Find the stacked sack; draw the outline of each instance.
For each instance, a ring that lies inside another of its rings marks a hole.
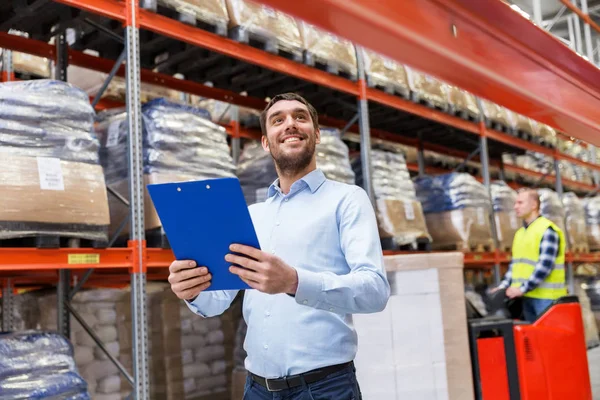
[[[565,232],[565,209],[559,195],[554,191],[550,189],[538,189],[537,191],[539,196],[540,204],[540,214],[548,219],[558,226],[558,228]]]
[[[494,181],[491,185],[491,193],[494,210],[495,219],[499,248],[505,251],[510,251],[512,247],[514,237],[518,229],[522,226],[522,222],[517,216],[514,207],[516,201],[517,193],[503,181]]]
[[[589,251],[589,247],[587,241],[587,235],[585,213],[583,202],[580,200],[574,192],[568,192],[563,195],[562,202],[563,203],[566,216],[566,226],[569,239],[570,249],[577,252],[585,253]]]
[[[600,250],[600,196],[584,199],[585,218],[587,235],[587,241],[590,251],[595,251]]]
[[[418,199],[422,204],[428,230],[433,240],[433,249],[449,249],[469,251],[478,249],[482,247],[493,248],[493,241],[490,223],[491,199],[485,187],[472,176],[464,173],[452,173],[432,177],[428,176],[416,178],[414,182]]]
[[[94,112],[85,93],[63,82],[48,80],[0,83],[0,177],[0,239],[39,235],[48,235],[106,241],[109,218],[104,177],[98,159],[99,144],[93,130]]]
[[[89,392],[93,400],[118,400],[123,398],[126,392],[121,392],[121,379],[117,368],[79,323],[71,316],[71,339],[74,349],[74,360],[83,378],[87,383]],[[118,357],[120,349],[118,335],[117,306],[121,301],[125,292],[118,289],[94,289],[77,292],[70,304],[103,343],[112,356]],[[42,293],[37,298],[41,318],[36,329],[53,330],[57,329],[57,298],[55,293],[46,294]]]
[[[210,114],[205,110],[179,104],[162,99],[158,99],[142,105],[144,186],[157,183],[177,182],[235,176],[235,169],[228,144],[226,130],[210,120]],[[126,114],[121,110],[113,110],[100,114],[97,129],[102,144],[101,153],[101,160],[108,185],[125,198],[129,198],[128,155]],[[115,232],[130,210],[112,195],[109,200],[111,219],[111,232]],[[160,228],[161,224],[147,191],[145,191],[145,230]],[[122,233],[128,233],[126,228]]]
[[[376,202],[376,213],[380,237],[385,248],[394,248],[398,246],[411,245],[416,248],[417,241],[427,243],[432,241],[428,231],[421,205],[417,200],[416,192],[407,167],[404,155],[400,153],[382,149],[373,149],[371,153],[372,173],[372,184]],[[364,187],[363,178],[360,159],[356,159],[353,164],[357,179],[357,184]]]
[[[226,334],[222,317],[203,318],[192,313],[182,301],[177,298],[166,284],[155,284],[147,286],[148,357],[149,363],[150,397],[158,399],[197,399],[204,396],[208,399],[217,398],[228,390],[228,373],[230,369],[231,350],[227,358],[226,341],[233,342],[233,333]],[[132,334],[131,298],[128,294],[118,306],[119,323],[120,357],[125,367],[131,369],[133,365],[131,340]],[[122,380],[123,391],[129,388],[129,383]]]
[[[264,151],[259,141],[251,141],[246,143],[240,156],[237,168],[237,175],[241,183],[245,199],[249,205],[266,200],[268,188],[277,178],[277,172],[272,158],[269,152]],[[350,164],[347,145],[341,140],[339,130],[327,128],[321,128],[321,143],[316,145],[317,168],[321,169],[327,178],[333,180],[353,185],[355,181],[355,175]]]
[[[327,64],[329,72],[337,74],[342,72],[354,79],[357,73],[357,63],[354,45],[349,41],[324,30],[322,30],[313,25],[309,24],[304,21],[299,21],[300,35],[302,43],[302,48],[305,54],[305,61],[308,65],[323,64]]]
[[[363,52],[364,57],[365,69],[368,73],[369,86],[382,87],[388,92],[395,93],[400,93],[403,97],[408,98],[410,94],[410,90],[407,73],[405,67],[401,64],[391,59],[372,51],[364,49]]]
[[[432,76],[414,69],[406,67],[408,74],[408,79],[413,99],[416,102],[424,101],[433,106],[440,109],[447,110],[449,104],[450,94],[450,85]]]
[[[0,333],[0,399],[34,399],[49,398],[57,400],[89,400],[90,396],[87,392],[86,383],[78,373],[73,358],[73,349],[65,338],[55,333],[45,332],[24,331],[12,333]]]

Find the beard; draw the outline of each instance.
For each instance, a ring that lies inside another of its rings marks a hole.
[[[284,175],[293,176],[302,171],[311,163],[316,150],[316,141],[314,136],[303,134],[304,138],[303,139],[306,143],[304,151],[298,152],[294,152],[294,154],[286,154],[281,148],[282,143],[275,143],[275,147],[270,141],[269,143],[270,153],[272,158],[279,173]]]

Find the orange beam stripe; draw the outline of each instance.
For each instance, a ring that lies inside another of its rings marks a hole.
[[[599,33],[600,33],[600,25],[596,24],[591,18],[589,15],[584,13],[583,11],[568,0],[560,0],[562,4],[563,4],[573,12],[575,13],[589,25],[595,30]]]

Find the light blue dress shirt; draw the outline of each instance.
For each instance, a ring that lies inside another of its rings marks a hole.
[[[357,350],[357,336],[353,327],[352,314],[378,312],[384,309],[389,298],[390,290],[383,264],[383,255],[374,210],[365,191],[360,187],[328,180],[319,168],[295,182],[287,195],[282,193],[277,180],[269,187],[267,200],[249,207],[262,251],[273,253],[298,271],[298,287],[295,297],[285,294],[270,295],[254,290],[245,290],[243,305],[243,315],[248,327],[244,347],[247,353],[245,364],[247,370],[262,377],[273,378],[302,373],[316,368],[353,361]],[[237,291],[208,291],[201,294],[187,305],[193,312],[206,317],[218,315],[224,312],[235,298]]]

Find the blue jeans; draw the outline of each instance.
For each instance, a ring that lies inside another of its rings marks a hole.
[[[247,378],[243,400],[361,400],[362,398],[353,366],[348,366],[342,370],[335,372],[316,382],[309,384],[303,383],[303,385],[293,388],[274,392],[270,392],[263,386],[253,381],[249,375]]]
[[[548,306],[552,304],[554,300],[548,299],[540,299],[528,297],[523,297],[523,307],[524,319],[529,322],[534,322],[538,317]]]

